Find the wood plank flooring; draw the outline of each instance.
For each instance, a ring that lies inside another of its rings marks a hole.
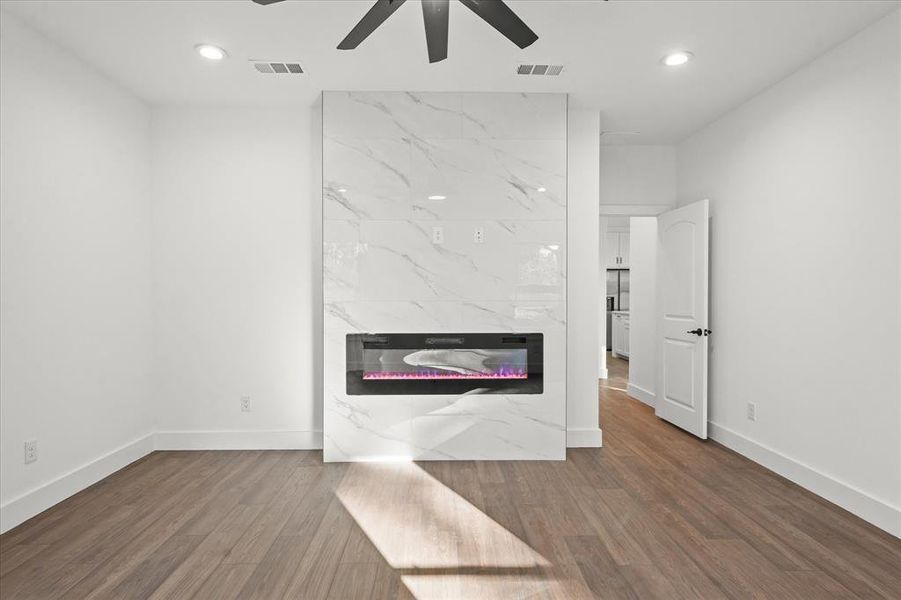
[[[567,462],[445,462],[406,464],[321,464],[321,453],[309,451],[155,452],[0,537],[0,596],[4,598],[216,599],[287,598],[317,599],[664,598],[901,598],[901,541],[713,442],[702,442],[655,418],[648,408],[624,394],[626,362],[609,359],[610,377],[600,389],[605,448],[569,450]]]

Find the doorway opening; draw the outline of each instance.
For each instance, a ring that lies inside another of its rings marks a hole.
[[[616,390],[653,407],[658,416],[703,439],[707,438],[707,397],[708,307],[709,202],[702,200],[650,216],[607,215],[601,218],[601,281],[606,290],[602,306],[601,343],[604,347],[601,386]]]
[[[607,376],[600,381],[602,386],[620,391],[647,403],[649,394],[644,390],[653,390],[656,367],[656,351],[653,336],[656,316],[654,312],[656,243],[656,216],[621,214],[605,216],[602,220],[602,240],[600,263],[602,268],[601,282],[604,293],[604,303],[602,310],[604,325],[604,336],[601,344],[605,350],[603,370]]]
[[[622,357],[617,356],[610,350],[606,350],[607,358],[608,378],[600,380],[600,387],[606,389],[610,389],[626,393],[628,393],[629,371],[629,361]]]

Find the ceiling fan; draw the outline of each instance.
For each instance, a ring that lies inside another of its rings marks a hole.
[[[519,47],[524,48],[535,42],[539,37],[501,0],[458,0]],[[421,0],[430,64],[447,59],[448,43],[448,13],[450,0]],[[378,0],[336,48],[344,50],[354,49],[362,42],[407,0]],[[282,0],[253,0],[256,4],[267,5],[284,1]]]

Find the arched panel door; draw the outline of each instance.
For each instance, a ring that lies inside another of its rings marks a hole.
[[[658,270],[657,277],[658,303],[658,367],[656,415],[703,439],[707,438],[707,404],[708,318],[708,268],[709,208],[707,199],[658,215]]]

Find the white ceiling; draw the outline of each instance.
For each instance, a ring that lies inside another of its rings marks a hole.
[[[354,52],[334,48],[368,8],[370,1],[290,1],[266,7],[244,0],[2,0],[2,6],[155,105],[266,106],[306,104],[323,89],[394,90],[541,91],[570,92],[572,104],[602,110],[604,130],[638,130],[642,136],[605,136],[605,143],[653,144],[675,142],[756,94],[899,6],[898,1],[750,1],[522,0],[509,3],[541,38],[529,48],[521,51],[459,3],[451,3],[449,60],[429,66],[427,61],[421,12],[415,2],[408,2]],[[250,58],[299,61],[307,72],[303,77],[260,75],[246,60]],[[563,64],[566,69],[561,77],[518,76],[513,72],[518,63]],[[219,65],[199,59],[192,49],[197,42],[213,42],[227,49],[231,57]],[[658,61],[667,51],[685,48],[695,53],[696,59],[683,68],[664,68]]]

